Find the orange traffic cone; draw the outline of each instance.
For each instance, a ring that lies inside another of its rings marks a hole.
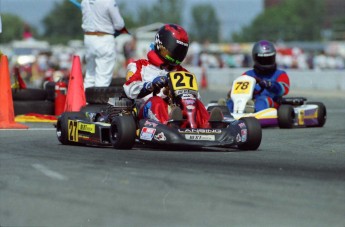
[[[67,112],[76,112],[80,111],[81,108],[86,105],[86,101],[84,88],[81,64],[79,56],[74,56],[73,59],[72,68],[70,74],[67,92],[67,94],[64,111]]]
[[[206,70],[203,66],[202,68],[201,83],[201,88],[203,89],[207,89],[208,85],[206,73]]]
[[[15,122],[14,113],[14,109],[12,97],[12,91],[10,81],[10,76],[7,56],[2,54],[1,58],[0,67],[0,121],[0,129],[28,129],[28,126],[18,123]]]

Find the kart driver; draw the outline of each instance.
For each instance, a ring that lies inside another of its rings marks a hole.
[[[247,71],[242,75],[246,75],[254,77],[257,81],[254,92],[253,97],[255,101],[255,112],[272,107],[274,108],[278,108],[280,104],[281,97],[288,94],[290,85],[289,78],[286,72],[277,68],[276,59],[276,50],[273,44],[266,40],[262,40],[255,43],[252,50],[252,57],[254,61],[254,65],[253,69]],[[230,111],[233,112],[233,102],[230,97],[227,101],[227,105]]]
[[[156,120],[162,123],[167,124],[169,120],[177,118],[182,119],[182,112],[180,108],[172,108],[169,118],[167,97],[163,92],[163,88],[167,86],[167,73],[173,71],[188,71],[180,65],[186,56],[189,45],[189,40],[187,32],[181,26],[174,24],[166,24],[158,30],[155,36],[155,40],[147,54],[147,59],[139,59],[127,65],[127,81],[123,86],[125,92],[128,98],[133,99],[141,99],[145,102],[140,109],[139,114],[139,119],[148,118]],[[203,104],[198,98],[197,103],[196,122],[199,128],[207,127],[209,118],[209,114]]]

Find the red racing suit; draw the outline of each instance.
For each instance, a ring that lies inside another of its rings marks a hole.
[[[166,67],[161,67],[165,64],[154,51],[155,50],[150,50],[147,55],[147,59],[140,59],[128,64],[127,69],[127,82],[123,86],[125,92],[128,98],[137,99],[139,94],[143,88],[145,82],[152,82],[156,77],[161,76],[166,76],[168,72],[173,71],[188,71],[183,67],[179,65],[176,66],[170,70],[166,69]],[[162,91],[162,88],[160,92],[155,96],[152,95],[152,93],[141,98],[146,102],[140,109],[139,114],[139,119],[148,118],[156,120],[162,123],[167,124],[169,118],[168,107],[168,103],[163,99],[167,97]],[[197,105],[196,122],[199,128],[204,128],[209,127],[208,120],[209,120],[209,116],[208,112],[202,102],[197,98]]]

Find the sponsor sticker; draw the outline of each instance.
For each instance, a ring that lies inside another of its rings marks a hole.
[[[143,129],[141,131],[140,135],[140,139],[150,141],[152,141],[153,138],[156,131],[157,130],[153,128],[143,127]]]
[[[150,121],[148,120],[146,121],[145,121],[144,125],[146,126],[153,127],[157,127],[158,124]]]
[[[200,135],[190,134],[186,134],[185,137],[187,140],[191,140],[206,141],[215,141],[215,135],[202,135],[198,134]]]
[[[305,111],[304,110],[300,110],[298,117],[298,125],[304,125]]]
[[[247,139],[247,129],[243,129],[241,130],[242,142],[245,142]]]
[[[184,134],[196,133],[197,134],[221,134],[222,132],[222,130],[220,129],[178,129],[179,133]]]
[[[240,128],[246,128],[246,127],[245,123],[242,122],[238,124]]]
[[[275,55],[275,52],[271,52],[273,53],[259,53],[256,55],[263,57],[267,57]]]
[[[176,90],[175,93],[176,95],[187,94],[191,94],[196,96],[199,94],[197,92],[192,90],[189,90],[185,89],[187,90],[181,89],[183,90]]]
[[[95,133],[95,125],[93,124],[87,124],[79,122],[78,125],[78,130],[91,133]]]
[[[239,134],[237,134],[236,138],[236,142],[241,142],[241,135]]]
[[[154,136],[154,139],[158,141],[166,141],[166,137],[163,132],[159,133],[158,134]]]

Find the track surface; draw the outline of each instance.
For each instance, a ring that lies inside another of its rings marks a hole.
[[[276,128],[264,129],[262,143],[258,151],[242,152],[235,150],[168,151],[143,149],[139,147],[129,151],[125,151],[103,148],[59,145],[52,125],[32,123],[29,130],[0,130],[0,226],[313,226],[345,226],[345,99],[322,98],[312,99],[307,98],[311,101],[321,101],[327,106],[328,118],[324,128],[302,128],[285,130]],[[221,95],[216,93],[207,92],[203,95],[205,103]]]

